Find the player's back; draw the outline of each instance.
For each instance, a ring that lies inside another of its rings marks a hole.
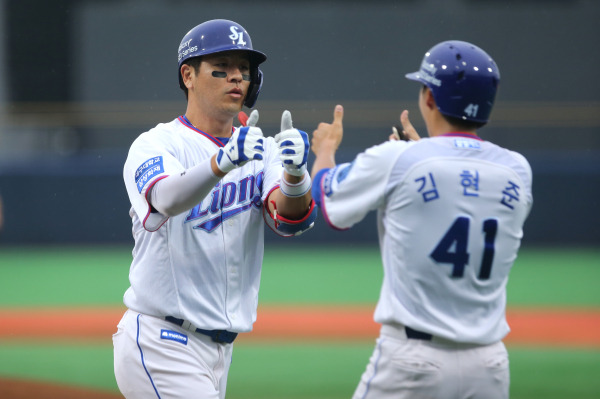
[[[388,181],[386,203],[380,214],[381,241],[386,277],[375,319],[380,322],[401,322],[414,328],[459,342],[488,343],[501,339],[508,331],[504,315],[506,297],[505,290],[509,272],[516,257],[522,235],[522,228],[531,206],[531,172],[527,161],[520,155],[474,137],[456,134],[421,140],[408,148],[398,157]]]

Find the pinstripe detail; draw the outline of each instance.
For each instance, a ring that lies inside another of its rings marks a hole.
[[[144,357],[142,349],[139,342],[140,326],[139,322],[140,314],[138,314],[137,319],[137,329],[136,342],[140,352],[141,360],[143,366],[149,379],[156,394],[158,399],[162,399],[147,369],[144,361]]]
[[[374,379],[377,373],[377,367],[382,353],[380,348],[383,342],[384,342],[384,338],[378,342],[377,347],[378,355],[376,360],[374,364],[374,369],[373,374],[367,383],[365,391],[361,399],[366,399],[367,395],[369,391],[371,381]]]

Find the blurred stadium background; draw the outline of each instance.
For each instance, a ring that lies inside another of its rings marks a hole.
[[[4,219],[0,240],[0,273],[13,266],[14,253],[32,248],[87,246],[130,249],[133,243],[128,201],[122,179],[122,168],[129,146],[136,136],[160,123],[170,121],[185,111],[185,99],[177,84],[176,49],[187,30],[206,19],[221,18],[236,20],[250,32],[254,47],[270,57],[262,67],[266,79],[257,105],[264,133],[276,135],[282,110],[291,110],[296,127],[311,133],[320,121],[330,121],[335,103],[346,106],[344,144],[337,161],[347,161],[366,148],[386,140],[401,111],[407,108],[418,131],[425,132],[416,104],[418,88],[403,75],[418,68],[424,51],[439,41],[450,39],[468,40],[486,49],[499,65],[502,79],[491,123],[480,132],[483,138],[525,154],[534,172],[534,208],[525,226],[523,251],[563,250],[576,258],[577,249],[590,251],[600,267],[600,82],[597,70],[600,63],[600,2],[595,0],[304,0],[286,2],[270,0],[120,0],[0,0],[0,190]],[[358,347],[330,346],[301,347],[241,345],[231,397],[241,397],[247,387],[268,391],[257,378],[261,371],[287,373],[293,382],[293,372],[276,362],[301,364],[295,384],[310,392],[305,397],[327,397],[327,384],[344,385],[344,396],[353,388],[371,350],[371,343],[361,343]],[[559,396],[560,378],[578,362],[558,351],[530,357],[526,351],[514,351],[514,373],[524,398]],[[373,213],[351,231],[338,232],[328,229],[323,220],[309,233],[295,240],[308,248],[318,244],[377,246],[376,230]],[[62,346],[34,346],[0,341],[0,363],[43,356],[55,348],[55,358],[64,359]],[[356,357],[356,368],[349,382],[342,373],[329,378],[309,361],[322,356],[338,361],[331,366],[342,368]],[[590,373],[574,375],[562,385],[581,386],[581,379],[592,379],[600,364],[598,351],[587,351],[585,360],[577,364]],[[92,381],[87,385],[115,387],[110,368],[111,348],[105,344],[99,350],[97,367],[106,382]],[[267,232],[267,252],[289,242]],[[53,368],[69,373],[82,367],[77,360]],[[121,282],[110,304],[119,303],[126,280]],[[118,275],[125,279],[128,266],[126,258]],[[16,306],[6,295],[0,306]],[[590,398],[599,392],[597,384],[587,391]],[[598,295],[591,294],[593,307],[598,308]],[[544,367],[535,383],[532,372]],[[559,277],[551,288],[561,291]],[[316,377],[321,386],[309,385]],[[76,349],[82,359],[89,355]]]
[[[136,136],[161,122],[170,121],[185,111],[185,101],[177,83],[176,51],[182,36],[199,22],[217,17],[237,20],[250,32],[255,47],[270,56],[263,67],[265,82],[257,105],[265,135],[277,134],[280,115],[285,108],[291,110],[296,126],[311,133],[320,121],[330,121],[334,104],[346,105],[345,136],[340,162],[351,158],[360,151],[386,139],[403,108],[410,110],[416,128],[424,129],[416,104],[418,88],[403,75],[418,68],[424,51],[442,39],[468,40],[485,48],[499,64],[502,80],[491,124],[480,132],[484,138],[518,151],[529,157],[534,173],[534,208],[526,226],[524,245],[598,245],[600,241],[600,81],[597,70],[600,60],[598,47],[600,2],[593,0],[381,0],[365,1],[347,0],[278,2],[270,0],[242,1],[144,0],[0,0],[0,191],[4,201],[5,224],[0,244],[131,243],[129,206],[121,175],[128,147]],[[325,239],[376,243],[374,219],[347,233],[331,233],[323,223],[300,240],[315,243]]]

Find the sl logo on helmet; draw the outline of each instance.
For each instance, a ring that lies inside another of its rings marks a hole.
[[[229,35],[229,38],[235,41],[236,40],[238,40],[237,44],[245,46],[247,44],[243,39],[243,33],[237,31],[237,27],[231,25],[230,30],[232,33],[233,34]]]

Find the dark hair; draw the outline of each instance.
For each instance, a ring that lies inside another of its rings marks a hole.
[[[442,114],[442,115],[447,122],[453,126],[458,128],[460,130],[469,131],[476,130],[484,126],[487,122],[477,122],[471,121],[449,116]]]
[[[182,65],[187,65],[193,68],[196,74],[199,72],[199,68],[202,60],[200,59],[203,57],[194,57],[189,59],[182,63]],[[185,87],[181,90],[183,90],[185,94],[186,100],[188,99],[188,91],[187,87]]]

